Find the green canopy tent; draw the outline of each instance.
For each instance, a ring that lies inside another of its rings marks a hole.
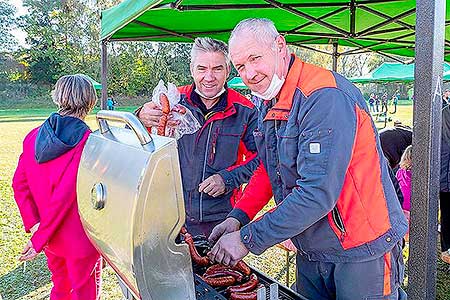
[[[311,49],[310,44],[333,44],[333,52],[320,51],[333,56],[333,70],[337,69],[337,60],[338,56],[357,54],[372,51],[399,60],[391,54],[414,57],[416,4],[415,0],[288,0],[277,1],[273,0],[125,0],[118,5],[103,11],[101,19],[102,59],[102,84],[106,87],[106,45],[109,41],[132,41],[192,42],[195,37],[206,36],[227,41],[230,32],[240,20],[251,17],[265,17],[273,20],[277,28],[285,37],[288,43],[301,47]],[[450,61],[450,5],[446,5],[445,60]],[[340,53],[337,46],[355,47]],[[106,100],[106,88],[102,94],[102,106]]]
[[[357,83],[389,82],[393,82],[397,81],[406,82],[414,80],[414,73],[415,63],[408,64],[394,63],[387,62],[382,64],[378,67],[368,74],[360,77],[349,78],[350,81]],[[450,63],[444,63],[443,66],[444,75],[443,78],[445,80],[450,80]]]
[[[235,89],[248,89],[248,87],[243,83],[242,79],[238,76],[235,77],[231,79],[227,82],[228,87]]]
[[[96,90],[100,90],[102,89],[102,85],[98,82],[96,81],[91,77],[85,74],[82,74],[87,77],[93,85]]]

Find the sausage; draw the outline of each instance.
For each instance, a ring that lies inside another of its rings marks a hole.
[[[223,269],[221,270],[219,269],[210,274],[206,275],[203,276],[206,278],[212,278],[224,276],[233,276],[236,280],[238,282],[242,282],[243,278],[244,278],[243,274],[235,270],[229,269]]]
[[[168,118],[168,115],[170,111],[170,104],[167,96],[163,93],[161,93],[160,96],[160,103],[162,108],[162,112],[163,114],[159,121],[159,123],[157,127],[157,134],[160,135],[164,136],[165,135],[165,131]]]
[[[211,266],[205,271],[204,276],[210,275],[218,271],[220,271],[226,269],[227,267],[223,265],[219,264],[215,264]]]
[[[230,296],[230,300],[257,300],[257,292],[253,291],[253,292],[232,293]]]
[[[247,276],[251,274],[251,270],[249,266],[243,261],[242,260],[238,262],[234,267],[235,270],[239,271],[245,275],[247,275]]]
[[[165,135],[165,131],[168,117],[166,114],[163,114],[160,119],[157,128],[157,134],[163,136]]]
[[[255,274],[251,274],[250,277],[250,279],[246,282],[240,285],[235,286],[231,286],[227,288],[227,293],[232,294],[232,293],[236,293],[249,292],[254,290],[257,286],[259,282],[259,281],[256,275]]]
[[[193,240],[192,235],[186,232],[184,236],[184,241],[185,239],[186,244],[188,244],[191,257],[195,264],[199,265],[200,266],[206,266],[210,263],[209,258],[205,256],[205,257],[200,256],[195,247],[194,241]]]
[[[163,93],[161,93],[160,96],[160,103],[162,107],[162,110],[163,114],[169,114],[170,110],[170,104],[167,95]]]
[[[236,280],[233,276],[224,276],[222,277],[204,277],[202,278],[205,282],[206,283],[212,287],[227,286],[229,286],[235,284]]]

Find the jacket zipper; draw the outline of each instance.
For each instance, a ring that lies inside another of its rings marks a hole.
[[[340,239],[342,243],[343,242],[346,234],[346,230],[341,216],[339,211],[336,206],[332,212],[332,218],[334,223],[341,233]]]
[[[205,151],[203,167],[202,179],[202,183],[205,179],[206,166],[207,162],[209,149],[209,145],[212,128],[214,121],[211,121],[211,123],[209,125],[207,140],[206,148]],[[202,215],[203,207],[202,201],[203,199],[203,193],[200,193],[200,199],[199,208],[200,212],[199,217],[200,215],[199,221],[202,222],[203,222],[203,213]]]

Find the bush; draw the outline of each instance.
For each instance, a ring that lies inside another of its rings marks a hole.
[[[38,108],[55,107],[51,99],[51,87],[47,86],[37,85],[29,83],[4,83],[0,83],[0,109],[25,108]]]

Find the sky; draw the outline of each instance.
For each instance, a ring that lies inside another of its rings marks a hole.
[[[27,46],[26,42],[25,41],[26,33],[23,31],[19,29],[14,29],[12,32],[12,34],[16,37],[18,41],[21,46]],[[26,14],[27,10],[22,6],[22,0],[9,0],[9,3],[15,6],[17,10],[17,14],[15,15],[20,16]]]

